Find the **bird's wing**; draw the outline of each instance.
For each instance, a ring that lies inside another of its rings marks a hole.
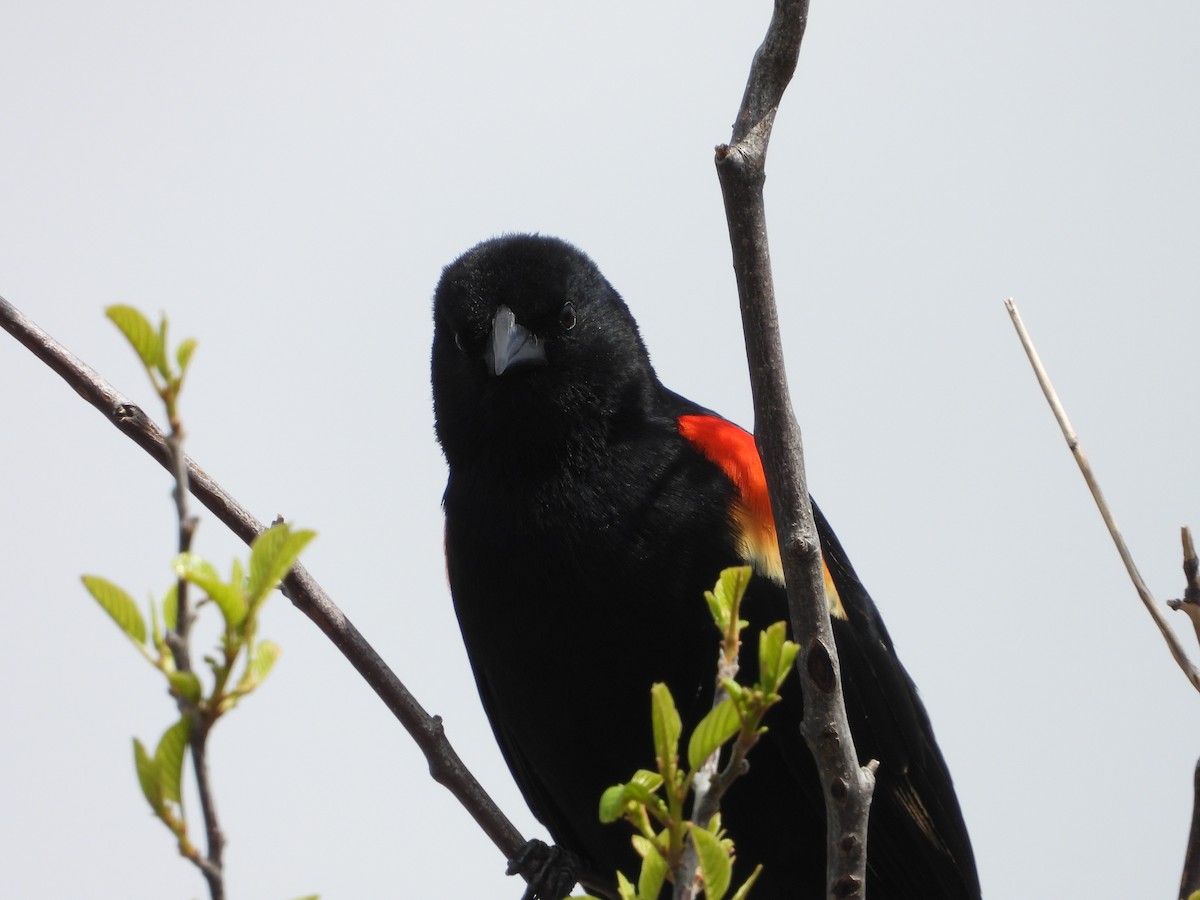
[[[973,855],[952,782],[916,688],[901,663],[876,606],[855,573],[827,520],[814,502],[813,511],[822,551],[826,590],[839,655],[848,714],[860,761],[881,761],[871,820],[870,867],[894,895],[901,883],[911,884],[916,896],[977,897],[979,891]],[[731,514],[744,558],[772,583],[768,591],[760,584],[757,596],[774,595],[766,604],[768,617],[787,618],[786,602],[778,546],[762,465],[752,436],[738,426],[673,394],[681,434],[709,459],[721,467],[736,486],[740,502]],[[798,684],[793,684],[776,715],[773,740],[782,741],[797,779],[815,786],[811,756],[793,722],[798,723],[803,711]],[[932,877],[943,883],[939,893],[928,880]],[[751,623],[761,628],[770,622]],[[812,801],[822,803],[818,792]]]

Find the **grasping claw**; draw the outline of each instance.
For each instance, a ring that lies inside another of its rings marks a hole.
[[[508,864],[506,874],[511,875],[518,874],[525,878],[528,886],[521,900],[562,900],[567,897],[578,880],[581,868],[581,861],[575,854],[557,846],[550,846],[537,838],[527,842]]]

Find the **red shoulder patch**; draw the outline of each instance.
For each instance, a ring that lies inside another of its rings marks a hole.
[[[729,421],[711,415],[693,414],[678,417],[677,424],[679,432],[708,459],[722,469],[738,491],[739,499],[731,513],[741,541],[740,550],[743,558],[763,574],[780,584],[784,581],[777,537],[763,468],[753,435]],[[832,614],[844,618],[845,613],[828,567],[822,563],[827,600]]]

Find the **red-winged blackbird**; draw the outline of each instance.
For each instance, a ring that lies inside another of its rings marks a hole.
[[[483,242],[446,267],[435,293],[432,377],[437,434],[450,468],[445,498],[447,564],[453,600],[479,691],[500,747],[527,802],[559,846],[577,854],[592,877],[612,881],[618,868],[635,878],[639,865],[626,824],[601,825],[597,805],[604,789],[654,765],[649,719],[649,687],[666,681],[689,729],[712,705],[717,635],[702,597],[724,567],[750,561],[756,568],[743,608],[752,633],[787,615],[773,524],[752,436],[659,383],[629,309],[590,259],[571,245],[548,237],[515,235]],[[883,622],[824,517],[815,507],[849,715],[859,756],[881,762],[869,826],[867,896],[873,899],[979,898],[974,858],[952,783],[915,687],[897,657]],[[762,862],[765,871],[751,895],[758,900],[824,896],[825,807],[812,758],[799,732],[802,693],[794,676],[783,686],[784,701],[767,715],[768,732],[750,756],[750,773],[735,784],[723,803],[723,821],[736,844],[738,877]],[[752,640],[742,662],[747,679],[755,676],[757,659]]]

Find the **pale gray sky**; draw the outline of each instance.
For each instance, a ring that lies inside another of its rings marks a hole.
[[[1001,301],[1015,294],[1150,584],[1163,600],[1181,592],[1177,527],[1200,519],[1194,392],[1199,308],[1200,6],[1188,1],[973,4],[814,3],[798,78],[781,111],[770,156],[767,200],[790,370],[815,492],[884,614],[901,655],[922,690],[958,786],[989,898],[1174,896],[1188,827],[1200,706],[1135,598],[1013,335]],[[264,520],[278,513],[321,534],[305,558],[310,569],[433,713],[485,785],[528,834],[538,833],[503,766],[476,698],[444,582],[439,501],[445,470],[433,437],[428,382],[430,295],[441,266],[478,239],[516,228],[557,234],[587,249],[632,306],[665,383],[749,426],[750,402],[712,146],[725,139],[771,4],[521,2],[504,4],[44,2],[0,11],[0,292],[147,407],[143,377],[101,309],[119,301],[170,314],[176,335],[200,340],[184,408],[196,460]],[[77,575],[100,572],[141,597],[166,588],[173,542],[167,476],[13,341],[0,338],[2,561],[0,835],[9,897],[202,897],[205,888],[143,804],[132,772],[130,736],[156,739],[173,714],[160,684],[85,594]],[[286,648],[270,683],[214,734],[211,754],[228,843],[230,897],[284,899],[312,891],[334,898],[519,897],[498,852],[428,774],[416,747],[315,628],[276,597],[262,629]],[[207,517],[196,547],[224,567],[240,547]]]

